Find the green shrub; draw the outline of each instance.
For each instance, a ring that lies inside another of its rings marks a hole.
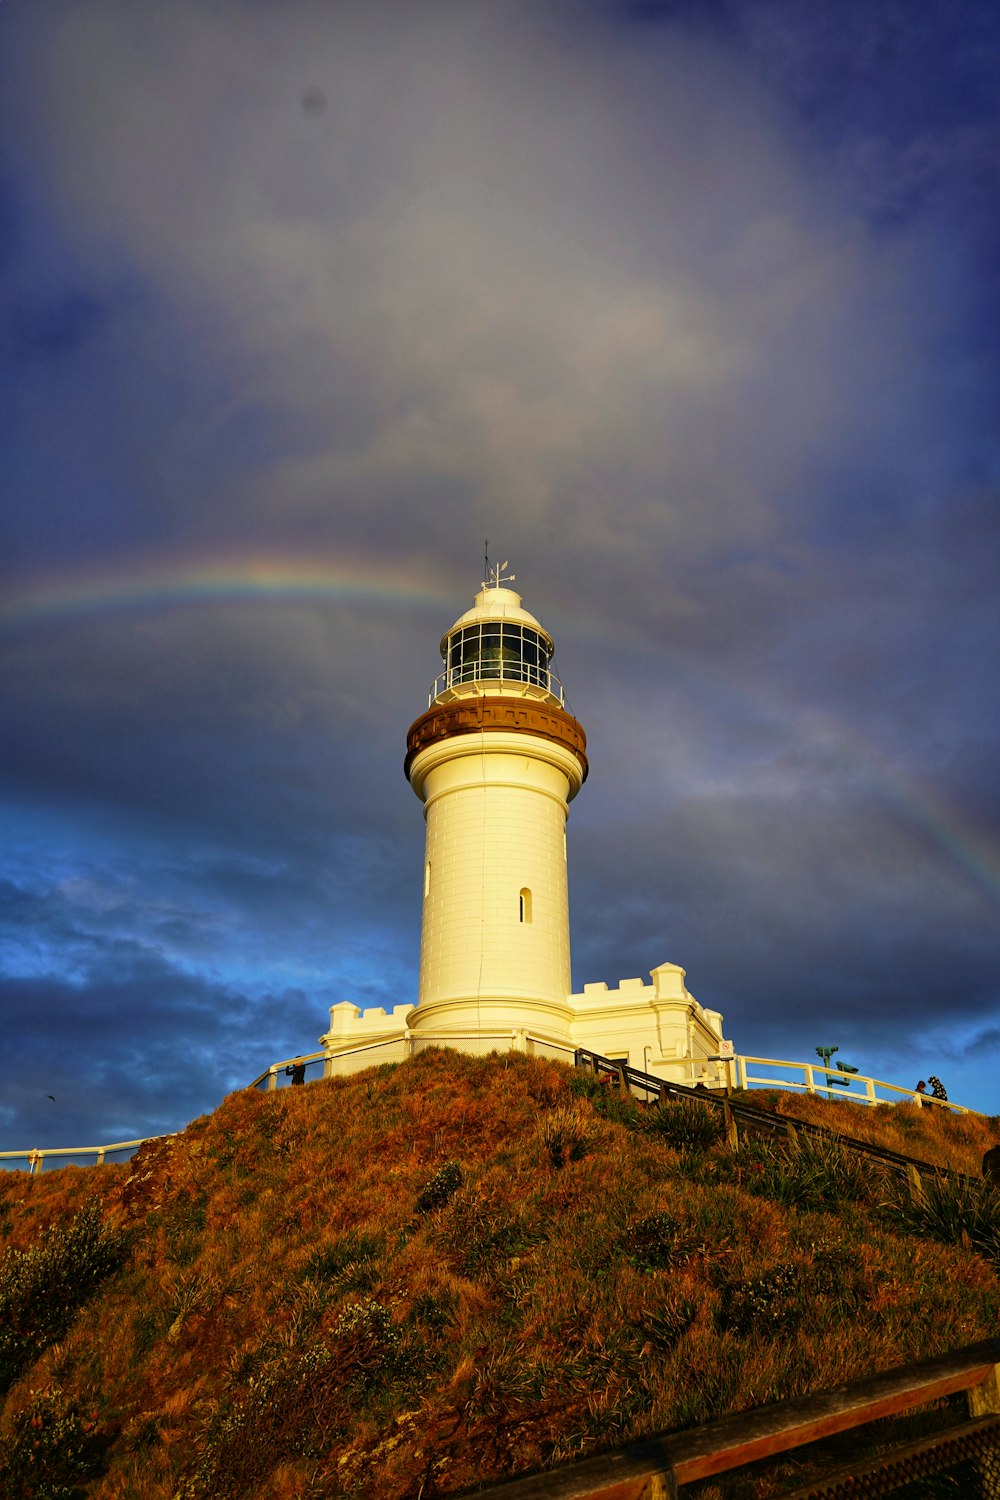
[[[768,1198],[786,1208],[839,1212],[847,1202],[877,1203],[884,1190],[885,1177],[882,1167],[835,1141],[802,1136],[797,1144],[781,1139],[764,1139],[750,1136],[741,1138],[740,1150],[722,1155],[715,1161],[718,1179],[732,1181],[755,1195]]]
[[[275,1358],[269,1349],[269,1359],[247,1377],[243,1390],[218,1404],[205,1428],[195,1466],[182,1477],[174,1493],[174,1500],[236,1500],[258,1492],[263,1478],[280,1462],[292,1456],[318,1456],[324,1442],[346,1417],[347,1407],[331,1346],[316,1340],[304,1350],[284,1353]]]
[[[567,1162],[580,1160],[586,1155],[593,1136],[593,1131],[588,1115],[579,1108],[558,1107],[545,1114],[539,1123],[538,1134],[544,1149],[553,1167],[560,1168]]]
[[[401,1329],[392,1322],[388,1309],[372,1297],[347,1304],[338,1317],[334,1330],[338,1366],[341,1376],[350,1371],[353,1385],[365,1390],[393,1371],[398,1363],[402,1340]]]
[[[645,1111],[630,1092],[612,1084],[601,1085],[601,1090],[594,1102],[598,1113],[604,1118],[632,1130],[639,1130]]]
[[[74,1404],[67,1403],[61,1390],[57,1387],[41,1392],[32,1391],[28,1406],[14,1416],[3,1438],[0,1454],[0,1491],[7,1500],[79,1500],[83,1493],[78,1482],[88,1480],[100,1472],[105,1444],[95,1433],[97,1412],[82,1414]]]
[[[128,1243],[127,1232],[104,1226],[96,1201],[81,1209],[68,1226],[52,1225],[27,1251],[8,1250],[0,1263],[0,1392],[6,1391],[43,1349],[64,1336],[82,1304],[125,1262]]]
[[[428,1291],[419,1295],[412,1305],[410,1316],[412,1322],[436,1333],[454,1322],[457,1309],[457,1298],[451,1293],[433,1293]]]
[[[569,1079],[569,1088],[572,1094],[580,1098],[588,1099],[594,1102],[603,1095],[606,1086],[602,1084],[597,1076],[588,1068],[575,1068]]]
[[[839,1210],[845,1202],[876,1202],[884,1185],[884,1169],[876,1162],[836,1141],[806,1135],[799,1138],[797,1147],[785,1152],[785,1173],[793,1200],[800,1207]]]
[[[175,1500],[233,1500],[259,1493],[261,1483],[276,1465],[294,1458],[321,1458],[369,1399],[391,1382],[410,1374],[418,1362],[413,1348],[384,1305],[369,1297],[345,1305],[326,1339],[313,1338],[301,1348],[267,1349],[263,1360],[248,1374],[243,1389],[218,1406],[207,1424],[196,1465],[182,1480],[175,1493]]]
[[[323,1283],[336,1283],[341,1290],[370,1290],[376,1280],[379,1262],[384,1252],[384,1245],[381,1237],[351,1230],[311,1254],[303,1270],[303,1278]]]
[[[801,1294],[803,1283],[802,1269],[793,1265],[781,1265],[766,1274],[727,1284],[723,1290],[718,1319],[721,1328],[744,1336],[784,1332],[800,1324],[804,1314]]]
[[[467,1191],[457,1196],[439,1226],[435,1238],[441,1249],[451,1253],[462,1275],[470,1277],[492,1276],[502,1264],[531,1246],[547,1239],[546,1231],[536,1219],[532,1218],[525,1205],[510,1205],[498,1198]]]
[[[921,1192],[912,1197],[909,1189],[900,1184],[894,1197],[882,1206],[889,1215],[891,1224],[902,1225],[913,1233],[928,1235],[945,1243],[964,1245],[994,1261],[1000,1260],[1000,1189],[985,1181],[967,1180],[963,1182],[946,1176],[929,1175],[921,1177]]]
[[[598,1077],[588,1069],[576,1069],[569,1079],[571,1092],[578,1097],[588,1100],[602,1117],[622,1124],[631,1129],[638,1128],[642,1111],[635,1097],[628,1088],[622,1089],[617,1078],[604,1074]]]
[[[668,1213],[660,1212],[630,1223],[619,1241],[620,1247],[627,1258],[640,1269],[648,1271],[664,1270],[683,1264],[694,1256],[707,1250],[707,1246],[694,1234],[690,1227],[682,1224]]]
[[[651,1135],[663,1140],[674,1149],[684,1152],[707,1150],[723,1138],[725,1131],[721,1108],[691,1099],[681,1098],[671,1103],[662,1103],[659,1107],[649,1109],[642,1118],[642,1128]]]
[[[669,1299],[662,1307],[644,1310],[638,1326],[647,1341],[662,1352],[670,1352],[693,1322],[697,1311],[695,1304],[683,1297]]]
[[[868,1291],[867,1276],[856,1255],[838,1246],[815,1248],[812,1266],[805,1275],[811,1295],[825,1295],[834,1297],[840,1305],[842,1311],[846,1312]]]
[[[717,1321],[720,1328],[745,1336],[770,1335],[788,1331],[809,1322],[828,1323],[851,1319],[857,1316],[859,1305],[870,1296],[871,1288],[866,1274],[857,1257],[835,1245],[815,1247],[811,1264],[784,1263],[761,1275],[723,1284]],[[817,1299],[829,1299],[824,1310],[818,1306]]]
[[[218,1277],[196,1271],[188,1271],[168,1278],[165,1287],[170,1300],[170,1324],[166,1334],[169,1339],[176,1340],[181,1334],[185,1321],[189,1315],[201,1309],[213,1306],[222,1295],[222,1285]]]
[[[453,1161],[444,1164],[426,1183],[417,1198],[416,1209],[417,1213],[427,1213],[445,1205],[463,1183],[463,1175],[460,1165]]]

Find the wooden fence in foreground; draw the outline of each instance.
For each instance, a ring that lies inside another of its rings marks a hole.
[[[990,1339],[938,1357],[844,1384],[829,1390],[737,1414],[678,1433],[657,1435],[600,1456],[472,1492],[482,1500],[673,1500],[680,1488],[918,1408],[959,1393],[966,1393],[968,1419],[879,1454],[876,1458],[817,1476],[804,1488],[783,1492],[786,1499],[890,1495],[907,1483],[924,1482],[933,1472],[946,1473],[962,1463],[971,1467],[971,1483],[959,1478],[953,1493],[967,1497],[1000,1495],[1000,1339]]]

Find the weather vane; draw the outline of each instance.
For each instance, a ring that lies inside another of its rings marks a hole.
[[[516,581],[516,575],[504,575],[504,570],[510,565],[507,560],[498,565],[491,568],[488,556],[488,539],[484,544],[484,563],[486,576],[483,582],[483,588],[491,587],[500,588],[505,584]]]

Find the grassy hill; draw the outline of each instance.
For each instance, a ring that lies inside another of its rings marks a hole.
[[[359,1495],[369,1500],[430,1500],[522,1469],[569,1460],[656,1429],[676,1428],[944,1351],[997,1332],[1000,1204],[988,1189],[930,1191],[923,1208],[876,1168],[840,1150],[746,1140],[735,1153],[720,1140],[714,1111],[692,1102],[646,1111],[566,1067],[516,1054],[478,1059],[434,1049],[403,1065],[271,1094],[240,1091],[176,1138],[142,1148],[129,1164],[0,1177],[0,1493],[6,1496],[131,1500]],[[755,1092],[782,1109],[977,1176],[983,1151],[1000,1141],[1000,1121],[908,1106],[874,1108]]]

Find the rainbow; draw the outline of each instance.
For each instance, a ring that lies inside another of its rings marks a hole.
[[[464,589],[424,573],[415,564],[340,553],[337,557],[249,554],[205,560],[178,559],[153,563],[131,558],[114,566],[41,577],[7,587],[0,601],[0,631],[108,614],[171,612],[198,606],[222,606],[249,602],[320,603],[349,602],[435,609],[445,621],[453,616]],[[947,853],[978,889],[996,900],[1000,894],[1000,853],[983,833],[949,806],[933,786],[901,766],[840,721],[812,710],[797,714],[785,703],[772,702],[769,712],[794,726],[808,749],[822,751],[862,772],[870,787],[930,844]],[[717,672],[712,676],[717,690],[742,701],[759,713],[766,707],[741,685]],[[691,667],[661,644],[657,653],[670,655],[679,679],[690,673]],[[573,619],[585,635],[593,629],[593,620],[576,619],[572,610],[561,612],[564,622]],[[705,672],[701,666],[697,677],[704,686]]]
[[[210,560],[145,563],[133,558],[115,566],[37,577],[21,585],[7,586],[0,601],[0,629],[113,613],[162,612],[201,606],[272,600],[295,603],[347,601],[373,601],[400,606],[441,606],[445,614],[453,606],[455,593],[411,565],[344,556],[338,558],[248,555]]]
[[[859,733],[854,725],[816,707],[798,708],[777,691],[763,692],[757,683],[751,691],[744,682],[717,668],[707,671],[701,662],[697,667],[670,652],[670,668],[676,684],[689,683],[692,694],[708,691],[719,718],[732,717],[732,705],[739,705],[749,718],[769,724],[777,736],[798,741],[807,756],[829,761],[896,817],[915,839],[945,857],[977,894],[995,904],[1000,898],[1000,847],[994,837],[947,800],[929,777],[921,775]],[[657,647],[662,657],[668,648]]]
[[[945,853],[979,891],[996,901],[1000,896],[1000,853],[994,841],[949,803],[928,779],[903,766],[838,721],[812,713],[804,737],[814,745],[831,751],[840,762],[861,766],[866,770],[869,782],[884,802],[929,843]]]

